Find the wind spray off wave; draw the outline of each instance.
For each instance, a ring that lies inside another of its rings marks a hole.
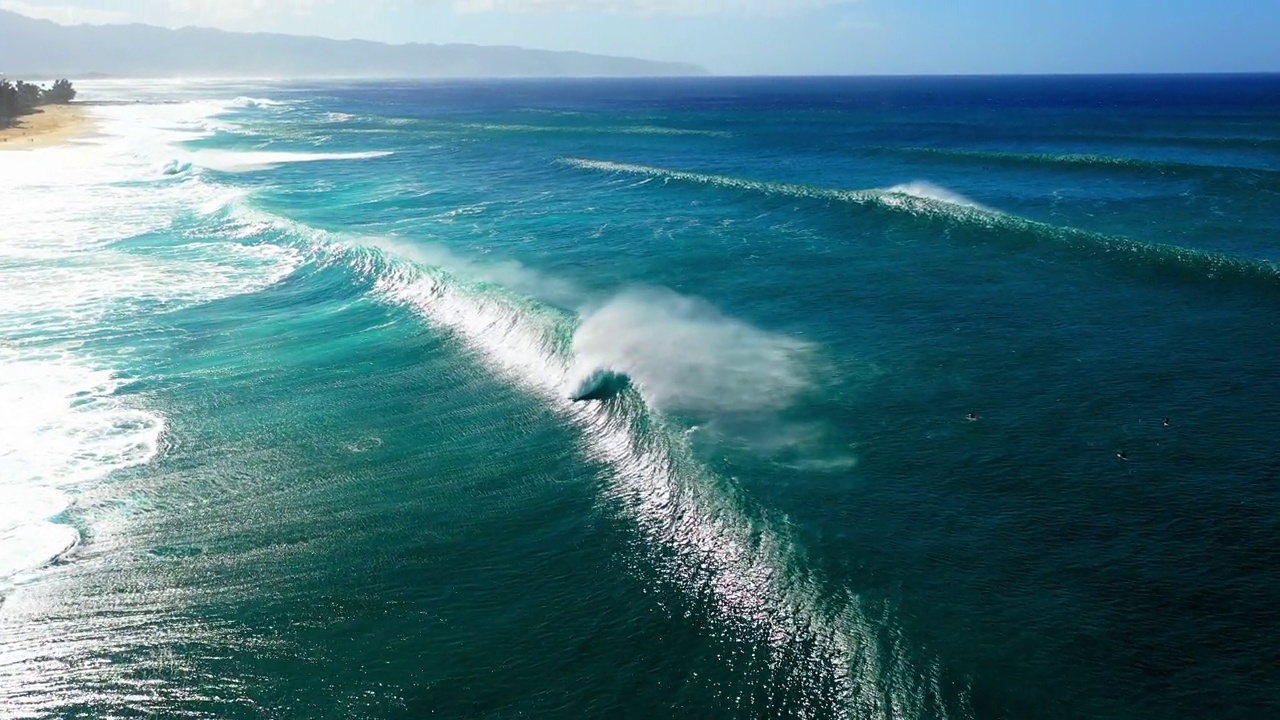
[[[790,405],[798,393],[812,385],[810,358],[816,350],[811,344],[778,334],[768,333],[726,316],[706,302],[659,288],[632,289],[586,310],[572,341],[576,364],[582,368],[604,368],[620,371],[635,379],[646,400],[658,409],[674,411],[745,413],[765,411]]]

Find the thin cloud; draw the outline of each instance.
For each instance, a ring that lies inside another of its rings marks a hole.
[[[588,12],[648,16],[692,16],[722,14],[745,15],[783,15],[835,5],[851,4],[858,0],[425,0],[419,4],[430,5],[448,5],[463,13],[505,12],[512,13],[552,12]]]
[[[268,21],[309,16],[328,10],[341,9],[356,15],[403,9],[411,6],[447,8],[462,14],[497,13],[514,14],[576,12],[637,16],[705,16],[710,15],[779,16],[833,6],[858,4],[861,0],[368,0],[362,3],[351,0],[149,0],[130,4],[130,10],[110,10],[67,4],[59,0],[0,0],[0,8],[62,24],[143,22],[170,27],[196,25],[237,29],[253,29]]]
[[[170,27],[185,25],[197,25],[241,29],[259,24],[264,19],[311,15],[317,11],[337,4],[338,0],[151,0],[131,4],[129,10],[110,10],[43,0],[0,0],[0,8],[34,18],[50,20],[65,25],[141,22]]]
[[[18,0],[0,0],[0,9],[9,11],[33,18],[48,20],[65,25],[88,24],[107,24],[128,22],[130,18],[127,12],[52,3],[35,0],[28,1]]]
[[[194,24],[206,24],[218,26],[235,25],[274,16],[299,16],[310,15],[321,9],[334,5],[335,0],[151,0],[166,14]]]

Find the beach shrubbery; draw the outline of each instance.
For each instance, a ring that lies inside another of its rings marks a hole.
[[[64,78],[58,80],[49,88],[19,80],[12,82],[6,79],[0,79],[0,124],[7,124],[17,117],[34,111],[41,104],[63,104],[71,102],[76,97],[76,91],[71,82]]]

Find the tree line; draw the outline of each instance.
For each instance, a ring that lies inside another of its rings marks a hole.
[[[8,124],[21,115],[32,113],[38,106],[48,104],[65,104],[70,102],[76,97],[76,91],[67,79],[59,79],[50,87],[25,82],[20,80],[12,82],[7,79],[0,78],[0,125]]]

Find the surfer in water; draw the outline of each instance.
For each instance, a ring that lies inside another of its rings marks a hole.
[[[1123,461],[1128,461],[1127,455],[1126,451],[1122,450],[1117,453],[1117,457]]]
[[[1165,417],[1163,420],[1162,424],[1164,427],[1168,427],[1170,423],[1169,418]]]
[[[979,419],[977,415],[971,412],[966,415],[965,420],[968,421],[975,421]]]

